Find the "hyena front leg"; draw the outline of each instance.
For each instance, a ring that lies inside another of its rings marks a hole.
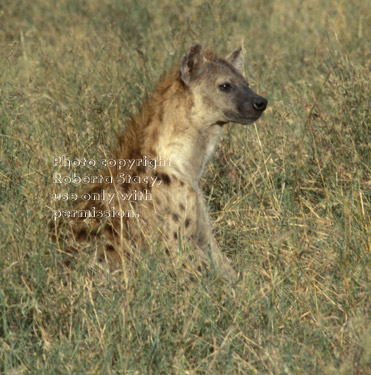
[[[217,270],[227,277],[230,280],[235,280],[237,279],[237,275],[236,271],[232,268],[228,259],[221,251],[216,241],[212,235],[211,236],[210,246],[212,259],[213,264],[215,264]]]
[[[219,247],[213,235],[212,235],[210,218],[209,217],[206,206],[202,198],[202,203],[199,204],[199,214],[198,241],[197,245],[201,248],[205,260],[210,266],[210,263],[215,266],[217,272],[231,280],[237,279],[237,275],[226,256],[222,252]]]

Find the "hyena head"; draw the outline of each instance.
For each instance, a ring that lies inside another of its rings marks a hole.
[[[240,48],[233,52],[223,59],[214,57],[208,52],[203,52],[201,45],[195,43],[182,59],[180,71],[181,79],[191,92],[193,96],[195,108],[198,113],[202,113],[203,120],[209,124],[217,124],[221,125],[228,122],[234,122],[242,124],[251,124],[259,118],[267,107],[268,102],[264,97],[260,96],[250,89],[248,83],[242,74],[243,64],[243,60],[242,49]]]

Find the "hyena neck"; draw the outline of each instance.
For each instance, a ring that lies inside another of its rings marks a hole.
[[[137,118],[134,120],[126,133],[130,139],[124,139],[121,143],[121,150],[127,154],[127,150],[131,149],[131,155],[146,156],[150,158],[160,158],[172,161],[168,171],[176,174],[195,186],[202,175],[206,164],[213,152],[217,143],[221,129],[219,125],[206,125],[201,117],[195,115],[193,99],[181,81],[177,72],[173,72],[160,83],[143,106]]]

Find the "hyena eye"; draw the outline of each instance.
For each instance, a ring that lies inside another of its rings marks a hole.
[[[219,85],[219,89],[224,92],[228,92],[230,91],[232,87],[230,83],[224,83]]]

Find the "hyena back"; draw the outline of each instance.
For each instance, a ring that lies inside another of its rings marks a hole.
[[[242,75],[243,57],[240,48],[224,58],[218,58],[210,51],[203,51],[201,46],[197,44],[192,46],[182,60],[180,65],[159,82],[151,96],[144,103],[137,117],[132,119],[125,132],[119,141],[119,147],[116,155],[116,159],[130,159],[165,160],[171,161],[165,166],[153,168],[141,165],[124,171],[126,175],[142,177],[139,184],[119,183],[118,172],[115,168],[110,168],[102,175],[111,175],[116,182],[112,184],[96,184],[86,189],[87,194],[104,190],[115,195],[111,202],[105,201],[99,203],[90,200],[79,203],[78,210],[89,210],[93,207],[98,210],[132,210],[138,217],[112,217],[103,221],[96,218],[78,218],[72,224],[74,237],[73,242],[101,241],[103,233],[104,244],[100,244],[99,257],[106,260],[112,268],[119,268],[126,258],[135,258],[136,252],[148,246],[149,239],[160,238],[164,241],[168,252],[179,247],[179,235],[189,243],[194,250],[193,255],[203,264],[214,264],[217,270],[230,274],[234,272],[230,266],[227,259],[221,252],[212,236],[210,220],[198,182],[210,157],[214,150],[224,124],[231,122],[246,124],[252,123],[260,117],[267,105],[267,100],[253,92]],[[132,193],[134,189],[138,192],[149,194],[152,199],[134,200],[130,201],[119,199],[118,195]],[[148,182],[149,178],[158,181],[155,185]]]

